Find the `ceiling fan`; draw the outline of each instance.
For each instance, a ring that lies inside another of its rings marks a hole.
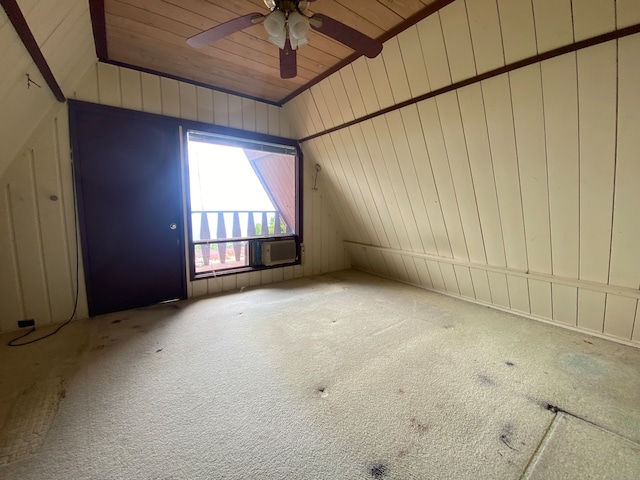
[[[309,3],[316,0],[263,0],[270,12],[265,15],[258,13],[251,13],[223,23],[206,30],[187,39],[187,43],[194,48],[201,48],[227,36],[256,24],[262,23],[269,36],[269,41],[280,48],[280,74],[283,79],[294,78],[297,74],[296,48],[308,43],[307,34],[310,26],[315,30],[334,39],[359,53],[371,58],[376,57],[383,49],[382,43],[330,17],[320,14],[315,14],[309,17],[304,15]]]

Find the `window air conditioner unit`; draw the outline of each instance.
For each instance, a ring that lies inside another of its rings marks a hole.
[[[266,266],[270,266],[293,263],[297,258],[297,249],[296,240],[293,238],[286,238],[288,239],[276,240],[263,240],[261,243],[261,252],[262,264]]]

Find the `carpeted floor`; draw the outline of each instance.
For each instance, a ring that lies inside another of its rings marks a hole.
[[[11,336],[3,335],[0,355],[0,479],[447,479],[589,478],[634,479],[640,477],[640,350],[535,322],[365,274],[349,271],[207,298],[118,313],[73,323],[52,338],[25,348],[4,347]]]

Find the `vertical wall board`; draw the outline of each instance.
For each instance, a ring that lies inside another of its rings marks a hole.
[[[367,141],[365,138],[360,125],[354,125],[349,129],[352,135],[355,147],[358,153],[366,183],[366,187],[370,191],[373,201],[369,208],[375,208],[383,230],[378,235],[387,242],[380,245],[383,246],[399,249],[401,248],[398,240],[398,236],[394,228],[392,220],[375,170],[372,163],[372,160],[367,149]]]
[[[402,259],[405,265],[406,270],[409,277],[409,281],[414,285],[420,285],[421,283],[419,275],[417,271],[416,266],[414,262],[414,257],[406,255],[402,255]]]
[[[327,139],[322,137],[306,144],[316,152],[315,159],[322,159],[323,171],[321,175],[325,176],[332,181],[324,184],[331,184],[331,189],[330,193],[334,195],[335,200],[333,205],[339,205],[342,216],[342,222],[345,238],[355,241],[362,236],[359,225],[355,219],[353,210],[349,208],[350,202],[347,198],[350,192],[346,184],[340,163],[336,159],[335,151],[330,155],[327,149]],[[311,158],[305,158],[305,165],[307,165],[307,159],[310,163]]]
[[[266,105],[267,110],[267,114],[268,130],[266,133],[276,136],[284,136],[280,128],[280,119],[283,109],[274,105]]]
[[[261,285],[265,285],[273,283],[273,270],[271,269],[261,270]],[[312,261],[310,261],[304,266],[305,272],[305,276],[312,276]]]
[[[549,282],[530,279],[528,280],[529,290],[529,294],[531,313],[532,314],[541,318],[552,320],[553,316],[552,298],[551,289],[551,285]]]
[[[507,308],[510,308],[510,303],[508,287],[505,274],[495,272],[487,271],[487,275],[493,304]]]
[[[332,126],[340,125],[344,123],[344,120],[333,88],[328,79],[321,82],[314,87],[318,87],[322,92],[326,109],[328,110],[330,118],[329,123],[324,122],[326,128],[327,125]],[[320,109],[319,102],[320,104],[319,98],[314,96],[316,105]]]
[[[372,59],[364,57],[372,79],[375,92],[381,109],[394,105],[393,93],[392,93],[387,70],[383,59],[383,55],[379,55]]]
[[[426,260],[426,262],[432,283],[435,290],[444,292],[446,290],[442,272],[440,268],[440,263],[435,261],[430,260]]]
[[[506,64],[534,56],[537,52],[536,38],[531,0],[498,0],[498,5]]]
[[[410,282],[410,278],[405,264],[403,260],[403,256],[395,253],[391,253],[392,260],[395,263],[398,274],[398,278],[402,281],[406,282]]]
[[[472,279],[469,268],[464,266],[454,265],[454,269],[461,295],[470,298],[476,298],[476,293],[475,293]]]
[[[640,221],[638,221],[638,211],[640,204],[640,163],[639,159],[640,145],[640,53],[640,34],[618,40],[618,104],[617,145],[612,243],[611,248],[610,283],[636,289],[640,287],[640,256],[637,249],[640,244]]]
[[[252,132],[256,132],[256,102],[257,101],[245,98],[242,98],[242,129],[246,131]]]
[[[210,292],[209,283],[217,282],[221,282],[221,279],[212,279],[208,280],[199,280],[191,282],[192,286],[192,298],[202,297],[208,295],[209,293],[216,293],[216,290],[214,289]]]
[[[279,119],[278,119],[280,135],[284,138],[301,138],[299,137],[295,137],[292,133],[291,128],[291,124],[288,115],[286,115],[284,109],[277,106],[279,114]]]
[[[321,230],[322,234],[321,241],[321,248],[315,250],[320,250],[320,266],[323,273],[330,271],[331,267],[330,265],[333,257],[330,252],[330,236],[331,230],[330,226],[329,211],[323,194],[321,192],[319,198],[321,205],[321,218],[314,218],[314,223],[321,223]]]
[[[213,101],[213,93],[210,89],[198,86],[196,88],[197,114],[197,120],[201,122],[211,124],[214,122]]]
[[[302,138],[308,136],[309,134],[304,123],[302,118],[300,97],[299,96],[286,104],[282,108],[284,111],[285,115],[293,126],[292,129],[293,136],[296,138]]]
[[[420,279],[420,283],[423,287],[428,288],[434,288],[434,286],[425,260],[419,257],[415,257],[414,262]]]
[[[97,67],[98,77],[98,85],[99,101],[101,104],[120,107],[121,105],[120,82],[119,72],[119,68],[113,65],[102,63],[98,63]]]
[[[249,279],[250,272],[246,272],[248,273],[242,273],[235,275],[236,279],[236,288],[239,289],[243,289],[249,287],[250,281],[250,277]],[[292,271],[291,267],[286,267],[282,269],[280,269],[286,272],[288,270]]]
[[[182,82],[179,82],[180,117],[185,119],[196,120],[198,119],[197,99],[196,86]]]
[[[272,281],[272,283],[282,282],[284,278],[283,275],[283,268],[277,268],[272,270],[273,274]],[[235,287],[231,289],[234,289],[238,287]],[[234,275],[233,277],[234,277],[238,277]],[[235,278],[237,284],[237,278],[236,279]]]
[[[452,264],[441,262],[439,262],[440,268],[445,285],[446,291],[453,294],[460,295],[460,289],[456,275],[455,271]]]
[[[538,53],[541,53],[573,43],[573,25],[571,0],[533,0],[533,6],[535,22],[535,27]]]
[[[329,82],[337,103],[343,122],[353,121],[356,118],[351,107],[345,86],[339,72],[337,72],[328,77]]]
[[[176,117],[180,117],[180,107],[179,84],[180,83],[175,80],[162,77],[160,79],[161,88],[162,110],[162,114],[167,116]]]
[[[135,110],[142,110],[142,90],[140,72],[125,68],[120,68],[120,79],[122,95],[122,107],[125,108]]]
[[[509,73],[511,84],[513,111],[520,176],[529,269],[530,271],[551,274],[551,247],[547,175],[546,149],[540,69],[539,65],[532,65]]]
[[[312,117],[308,112],[307,106],[303,95],[299,95],[293,102],[294,107],[294,112],[297,112],[297,121],[295,125],[296,130],[300,132],[304,132],[304,136],[310,135],[315,132],[315,127],[312,121]]]
[[[376,95],[374,86],[369,69],[364,57],[360,57],[350,65],[354,68],[353,69],[356,81],[357,81],[358,89],[361,94],[365,109],[367,114],[370,114],[379,111],[381,108]]]
[[[398,41],[410,90],[410,94],[413,98],[431,91],[425,64],[417,28],[415,25],[398,34]]]
[[[361,203],[361,213],[372,231],[370,236],[378,246],[389,246],[389,244],[384,228],[369,187],[366,178],[354,140],[351,134],[351,129],[343,129],[337,132],[340,137],[345,155],[341,157],[346,168],[347,174],[353,184],[353,188],[357,190],[359,200]]]
[[[254,102],[255,106],[255,131],[259,133],[269,134],[269,118],[268,105],[264,103],[260,102]],[[275,135],[279,135],[279,133]]]
[[[579,1],[572,1],[574,30],[574,38],[575,42],[609,32],[615,29],[615,0],[581,0]]]
[[[401,172],[398,158],[401,153],[396,151],[403,137],[399,138],[391,133],[390,126],[399,127],[404,135],[400,113],[396,110],[383,117],[378,117],[373,120],[377,136],[380,142],[380,146],[387,166],[388,178],[395,193],[395,197],[401,212],[401,219],[405,226],[411,246],[411,251],[416,252],[424,252],[424,248],[422,242],[417,226],[415,217],[411,207],[407,186]],[[401,147],[403,152],[408,151],[408,146],[405,139]]]
[[[150,113],[161,114],[162,112],[162,99],[160,77],[146,73],[141,73],[142,108],[142,111]]]
[[[488,264],[498,266],[506,266],[505,250],[494,176],[494,172],[486,123],[484,104],[480,84],[475,84],[458,90],[458,96],[469,160],[486,254]]]
[[[401,111],[396,111],[389,114],[388,119],[389,129],[394,146],[401,174],[400,178],[405,187],[397,189],[397,198],[401,195],[404,199],[404,208],[408,208],[408,222],[414,222],[420,241],[420,252],[435,254],[437,250],[426,208],[424,204],[421,188],[416,172],[403,120]],[[408,225],[407,230],[411,232],[412,228]]]
[[[426,142],[429,157],[448,234],[451,248],[454,258],[468,260],[469,256],[461,221],[443,135],[435,100],[431,99],[418,104],[419,115]]]
[[[7,170],[6,175],[10,180],[10,203],[12,223],[11,227],[15,237],[15,253],[16,254],[26,318],[32,318],[40,325],[50,323],[51,319],[50,301],[43,255],[43,245],[38,223],[38,207],[36,198],[34,165],[31,149],[22,155]]]
[[[400,273],[392,255],[391,252],[382,250],[381,253],[383,260],[385,264],[385,269],[389,272],[389,276],[393,278],[400,279]]]
[[[353,174],[351,163],[345,150],[345,147],[340,135],[343,131],[339,131],[324,137],[327,152],[334,158],[334,166],[339,176],[342,175],[341,183],[347,194],[349,209],[354,217],[355,224],[358,228],[359,232],[360,243],[373,244],[377,243],[377,235],[372,226],[369,216],[368,207],[364,203],[361,193]]]
[[[290,267],[284,267],[283,278],[284,281],[288,281],[293,279],[294,277],[294,270],[293,266],[288,266]]]
[[[255,271],[249,273],[249,283],[250,287],[260,286],[262,278],[262,274],[261,271]]]
[[[320,85],[325,83],[321,81],[321,84],[317,84],[312,86],[309,91],[310,91],[312,96],[323,126],[322,128],[325,129],[335,126],[333,118],[328,104],[326,100],[325,100],[323,88]]]
[[[632,337],[632,341],[636,342],[640,342],[640,301],[639,301],[637,306],[636,307],[636,312],[635,316],[634,327]]]
[[[367,142],[367,146],[371,160],[381,187],[391,219],[393,227],[401,249],[407,251],[411,251],[412,249],[407,229],[403,221],[403,217],[390,180],[390,176],[387,169],[387,159],[383,155],[377,134],[377,130],[381,128],[386,128],[386,122],[382,118],[382,122],[378,121],[375,127],[372,121],[361,122],[362,131]]]
[[[233,128],[242,129],[243,127],[243,118],[242,114],[243,108],[243,103],[242,98],[234,95],[228,95],[228,104],[229,126]]]
[[[382,59],[384,63],[392,93],[394,105],[411,98],[411,92],[399,43],[397,37],[394,37],[385,42],[382,54]]]
[[[67,235],[65,229],[65,216],[63,200],[63,190],[61,182],[59,160],[58,156],[56,122],[51,122],[40,134],[33,145],[34,179],[38,220],[38,229],[42,238],[42,247],[45,277],[49,296],[52,322],[59,322],[67,319],[73,311],[73,289],[69,271],[70,259],[68,255]]]
[[[439,11],[447,55],[448,58],[452,82],[457,82],[465,79],[474,77],[476,74],[476,68],[465,1],[457,1],[449,4]]]
[[[340,69],[338,72],[342,80],[349,100],[350,109],[353,113],[354,118],[360,118],[366,115],[367,113],[365,106],[352,65],[348,65]]]
[[[530,313],[529,291],[527,278],[513,275],[507,275],[507,282],[511,307],[514,310],[526,313]]]
[[[636,0],[616,0],[616,27],[619,29],[640,23],[640,3]]]
[[[225,93],[213,90],[214,124],[224,126],[229,126],[229,106],[228,99],[229,95]]]
[[[471,35],[477,73],[480,74],[500,67],[504,65],[504,53],[497,4],[496,0],[466,0],[467,12]]]
[[[0,317],[0,331],[10,331],[17,328],[15,321],[25,318],[26,313],[23,308],[22,294],[18,266],[13,224],[14,220],[10,199],[10,185],[3,176],[0,180],[2,189],[0,199],[0,303],[3,313]]]
[[[78,100],[96,103],[99,101],[98,83],[98,64],[94,63],[86,72],[76,87],[74,93],[74,98]]]
[[[222,282],[222,291],[226,292],[236,290],[237,286],[237,280],[236,275],[228,275],[221,278]]]
[[[497,196],[503,233],[507,267],[524,271],[528,268],[520,185],[510,93],[510,88],[508,75],[503,75],[481,82],[482,86],[489,139],[492,157]]]
[[[590,330],[600,333],[603,333],[605,309],[606,293],[580,288],[578,290],[578,320],[577,324],[579,328]]]
[[[306,120],[310,125],[308,128],[311,133],[316,133],[330,127],[331,123],[325,125],[320,115],[320,108],[326,106],[322,92],[318,84],[306,91],[299,95],[302,101],[302,105],[306,108],[306,115],[304,115],[305,110],[302,108],[303,116],[303,120]]]
[[[632,339],[635,315],[638,301],[634,298],[624,297],[607,293],[605,316],[604,329],[605,334],[628,340]]]
[[[367,254],[370,261],[373,269],[376,273],[387,276],[391,275],[387,265],[387,262],[383,256],[381,251],[376,249],[367,249]]]
[[[573,326],[577,326],[577,287],[553,283],[552,288],[553,314],[553,320]]]
[[[579,133],[580,137],[580,279],[607,284],[608,278],[612,217],[616,139],[616,42],[608,42],[578,52]]]
[[[470,168],[463,127],[460,113],[460,109],[456,92],[449,92],[436,98],[436,103],[439,114],[452,178],[470,261],[477,263],[486,263],[486,256],[479,218],[474,186]]]
[[[452,254],[449,239],[431,166],[418,111],[416,106],[409,106],[400,110],[404,126],[406,137],[409,143],[410,153],[415,171],[420,197],[411,200],[415,201],[422,200],[426,209],[426,214],[428,218],[428,225],[419,225],[420,230],[428,226],[433,238],[433,251],[427,250],[427,253],[452,259]]]
[[[223,292],[223,277],[215,277],[207,279],[207,295],[217,294]],[[261,277],[261,273],[257,272],[260,279]],[[195,287],[194,290],[195,292]]]
[[[451,84],[452,82],[439,13],[434,13],[417,24],[418,31],[430,86],[432,91]]]
[[[491,293],[488,280],[487,271],[475,268],[469,268],[473,284],[474,291],[476,296],[476,299],[487,303],[492,303]]]
[[[553,262],[552,269],[554,275],[578,279],[579,225],[579,154],[577,84],[575,54],[569,54],[546,61],[541,64],[543,88],[549,191],[550,226]]]

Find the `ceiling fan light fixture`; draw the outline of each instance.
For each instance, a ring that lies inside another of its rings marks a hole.
[[[268,39],[269,42],[277,46],[281,49],[285,48],[286,39],[287,39],[285,30],[283,29],[280,35],[270,35]]]
[[[264,0],[264,2],[269,9],[271,10],[275,9],[276,5],[276,0]]]
[[[288,23],[289,33],[290,37],[299,40],[306,39],[306,36],[309,30],[309,24],[307,20],[304,16],[297,12],[293,12],[288,15]]]
[[[276,10],[267,15],[264,21],[264,27],[266,31],[270,37],[279,37],[284,35],[286,37],[285,27],[286,21],[286,17],[283,11]]]

